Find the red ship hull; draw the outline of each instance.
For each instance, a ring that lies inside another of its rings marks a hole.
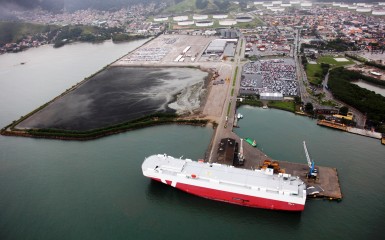
[[[207,188],[180,183],[177,183],[175,187],[176,188],[188,193],[201,197],[213,200],[225,202],[244,206],[251,207],[269,209],[274,210],[297,211],[304,211],[304,205],[292,203],[263,198],[230,192],[215,189]],[[171,186],[171,181],[166,180],[166,184]],[[161,179],[151,178],[154,180],[161,182]]]

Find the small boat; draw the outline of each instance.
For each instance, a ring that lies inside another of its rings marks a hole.
[[[261,108],[265,109],[268,109],[267,105],[265,105]]]
[[[251,139],[252,138],[245,138],[244,140],[251,145],[251,146],[256,147],[257,145],[256,141]]]
[[[242,119],[243,117],[243,115],[239,113],[238,112],[237,117],[238,119]]]

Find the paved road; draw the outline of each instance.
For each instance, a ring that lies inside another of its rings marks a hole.
[[[241,36],[237,45],[234,60],[231,64],[232,66],[232,71],[230,77],[230,81],[226,90],[227,91],[225,101],[223,107],[221,116],[218,121],[218,125],[213,138],[212,143],[211,149],[209,151],[208,162],[215,162],[217,159],[217,150],[221,139],[224,138],[230,137],[234,138],[234,133],[232,132],[235,113],[236,103],[236,97],[238,93],[240,85],[240,78],[242,70],[242,65],[241,59],[244,55],[245,47],[245,39]],[[236,78],[236,83],[233,87],[234,74],[238,66],[238,70]],[[228,108],[230,102],[232,104],[228,115]],[[233,96],[230,96],[233,88]]]
[[[313,101],[306,89],[306,85],[310,84],[309,83],[307,79],[306,74],[304,70],[298,53],[300,52],[300,33],[299,29],[297,29],[296,34],[296,38],[294,42],[294,59],[295,61],[297,74],[299,86],[299,92],[302,100],[305,104],[309,102],[313,103]]]
[[[347,106],[349,109],[354,115],[355,120],[357,124],[357,127],[359,127],[363,128],[365,124],[365,115],[358,110],[334,98],[332,94],[329,90],[324,87],[323,87],[323,91],[325,94],[325,99],[327,100],[331,100],[337,103],[342,106]],[[328,85],[329,72],[328,72],[323,82],[323,86],[326,86]]]
[[[305,84],[310,85],[307,79],[305,70],[304,70],[298,54],[300,50],[300,42],[299,29],[297,31],[295,42],[294,53],[294,57],[296,64],[299,87],[301,98],[304,103],[311,102],[315,106],[319,105],[309,93],[307,92]],[[324,87],[323,91],[325,94],[325,100],[331,100],[337,103],[342,106],[343,105],[347,106],[351,112],[353,112],[358,127],[363,127],[365,123],[365,116],[361,112],[354,108],[334,98],[331,92]],[[323,82],[323,86],[326,86],[328,82],[329,72],[325,77]]]

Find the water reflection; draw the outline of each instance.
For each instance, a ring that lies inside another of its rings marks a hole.
[[[294,228],[298,227],[301,219],[302,213],[300,212],[276,211],[272,210],[246,207],[207,199],[192,195],[159,182],[153,180],[149,180],[146,192],[146,197],[147,201],[150,201],[152,206],[156,206],[160,208],[164,208],[181,213],[182,214],[187,211],[191,214],[195,214],[201,217],[208,216],[221,219],[225,219],[230,222],[235,221],[239,223],[252,223],[257,220],[260,224],[267,225],[271,225],[273,224],[281,228]],[[280,218],[280,222],[276,220]]]

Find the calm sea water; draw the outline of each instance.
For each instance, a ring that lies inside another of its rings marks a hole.
[[[140,166],[145,156],[156,153],[168,153],[174,156],[183,156],[194,159],[203,157],[209,143],[213,130],[209,128],[173,125],[148,128],[86,142],[43,140],[0,136],[0,239],[244,239],[330,239],[381,239],[385,213],[385,173],[385,148],[376,140],[319,127],[312,120],[281,111],[242,107],[239,111],[245,116],[236,132],[241,136],[254,138],[267,154],[275,159],[298,162],[306,162],[301,141],[306,140],[311,155],[319,165],[338,168],[344,199],[340,203],[321,200],[308,200],[304,213],[299,214],[247,208],[198,198],[149,180],[142,176]],[[107,42],[101,45],[75,44],[59,49],[39,48],[16,54],[0,56],[0,85],[3,90],[0,96],[0,121],[1,127],[49,100],[70,86],[122,55],[123,51],[129,51],[131,44],[115,45]],[[34,65],[31,60],[41,58],[66,60],[74,54],[78,55],[68,65],[50,60]],[[10,63],[12,58],[14,63],[5,68],[3,63]],[[96,54],[88,59],[84,54]],[[19,65],[24,60],[27,64]]]

